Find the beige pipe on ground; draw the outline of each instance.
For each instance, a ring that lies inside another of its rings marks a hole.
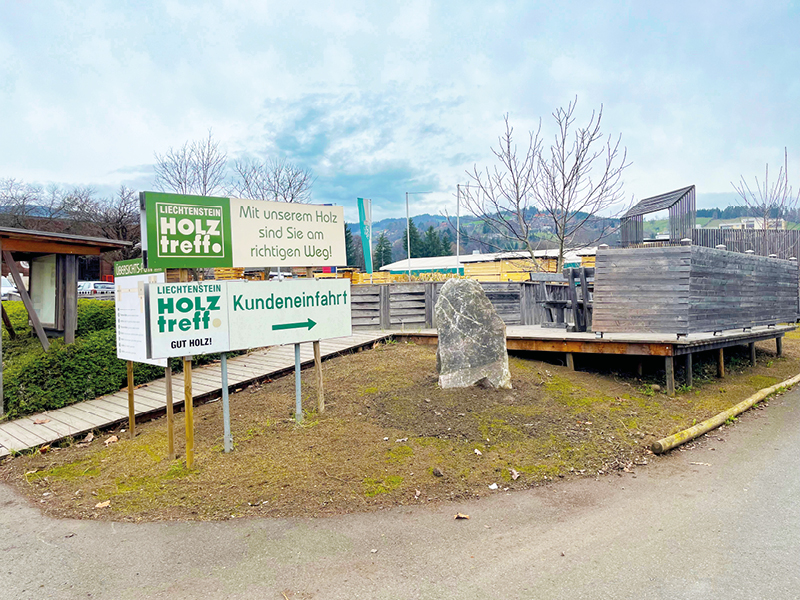
[[[721,425],[731,418],[740,414],[754,405],[782,388],[788,388],[800,381],[800,374],[773,386],[763,389],[727,410],[690,428],[659,440],[652,444],[651,449],[655,454],[660,454],[689,441]]]

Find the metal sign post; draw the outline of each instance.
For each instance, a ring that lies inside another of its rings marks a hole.
[[[129,422],[128,429],[129,427],[129,438],[132,440],[135,436],[135,419],[134,396],[134,386],[133,365],[133,361],[129,360],[127,362],[127,374],[128,396]]]
[[[192,358],[189,356],[183,358],[184,380],[184,400],[185,420],[186,450],[186,465],[187,469],[192,469],[194,458],[194,441],[193,408],[192,377],[191,371],[192,367]]]
[[[227,453],[231,452],[233,448],[232,439],[230,417],[228,380],[227,363],[227,353],[223,352],[221,355],[221,366],[223,417],[223,426],[224,434],[223,438],[224,446],[224,451]]]
[[[296,423],[301,424],[303,419],[302,408],[301,383],[301,373],[300,350],[300,343],[294,344],[295,364],[295,393],[296,399],[295,413]]]
[[[175,459],[174,438],[174,422],[173,399],[172,376],[172,370],[168,363],[165,369],[166,401],[166,410],[168,437],[168,459],[171,461]]]

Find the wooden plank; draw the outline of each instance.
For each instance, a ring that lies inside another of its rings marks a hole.
[[[86,412],[75,410],[73,406],[69,406],[54,411],[43,413],[47,416],[53,419],[57,419],[62,422],[69,424],[77,428],[81,427],[93,429],[104,424],[107,420]]]
[[[48,443],[51,440],[46,436],[30,431],[13,421],[3,424],[4,431],[17,439],[28,448]]]
[[[96,399],[74,404],[67,407],[73,410],[86,413],[88,419],[93,418],[97,419],[101,421],[113,422],[127,416],[127,411],[123,411],[115,406],[113,409],[100,402],[100,399]]]
[[[0,445],[9,450],[20,451],[29,448],[26,441],[20,439],[14,435],[12,431],[6,429],[6,424],[0,424]]]
[[[42,437],[49,443],[65,437],[77,434],[85,430],[83,427],[77,428],[47,416],[38,414],[32,416],[15,419],[14,423]],[[47,420],[47,422],[36,424],[36,420]]]

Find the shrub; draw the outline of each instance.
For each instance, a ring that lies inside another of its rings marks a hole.
[[[108,329],[115,329],[115,305],[113,301],[106,300],[86,299],[79,299],[78,304],[77,329],[76,335],[80,336],[93,332]]]
[[[4,389],[7,412],[10,418],[41,411],[56,409],[81,401],[117,391],[126,384],[126,363],[116,357],[115,331],[111,329],[94,332],[77,339],[74,345],[65,345],[62,340],[53,340],[49,352],[44,352],[41,347],[36,347],[7,366],[4,373]],[[134,379],[139,382],[149,381],[164,374],[162,368],[136,363],[134,367]]]
[[[10,340],[4,330],[3,347],[5,408],[9,418],[60,408],[81,401],[116,392],[127,385],[127,362],[117,358],[114,303],[109,301],[86,299],[78,302],[78,329],[75,344],[67,345],[60,339],[52,339],[49,351],[45,353],[27,322],[27,314],[21,302],[3,302],[18,336],[16,340]],[[134,381],[138,385],[164,376],[164,368],[140,363],[134,363]],[[219,354],[193,356],[194,365],[202,365],[219,359]],[[173,371],[180,372],[183,366],[180,358],[174,358],[169,361]]]

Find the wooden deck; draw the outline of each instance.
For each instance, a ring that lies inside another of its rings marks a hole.
[[[682,336],[651,333],[609,333],[598,339],[595,333],[568,332],[563,329],[548,328],[536,325],[507,326],[507,346],[509,350],[565,353],[567,365],[574,369],[574,354],[608,354],[663,357],[665,361],[666,385],[668,394],[675,393],[674,357],[683,357],[686,365],[686,384],[691,386],[691,367],[693,353],[718,350],[718,376],[724,377],[723,348],[740,345],[750,346],[751,362],[755,362],[755,342],[775,339],[778,356],[782,353],[782,338],[788,332],[797,329],[795,325],[766,326],[722,331],[715,335],[711,333],[694,333]],[[413,340],[421,344],[437,344],[436,329],[422,329],[417,331],[396,332],[395,336]]]
[[[125,422],[128,418],[128,392],[124,390],[103,397],[74,404],[64,408],[28,416],[0,424],[0,458],[14,451],[21,451],[47,444],[72,436],[77,437],[90,431]],[[234,391],[256,382],[294,371],[294,346],[276,346],[228,359],[229,390]],[[392,332],[371,331],[358,333],[353,336],[320,341],[322,359],[370,346],[375,342],[392,336]],[[151,382],[135,390],[136,417],[157,414],[166,410],[166,386],[163,378]],[[221,366],[217,363],[192,369],[193,396],[196,402],[221,396]],[[174,407],[183,405],[183,374],[174,374],[173,379]],[[312,343],[302,343],[301,348],[301,361],[304,368],[313,364]]]

